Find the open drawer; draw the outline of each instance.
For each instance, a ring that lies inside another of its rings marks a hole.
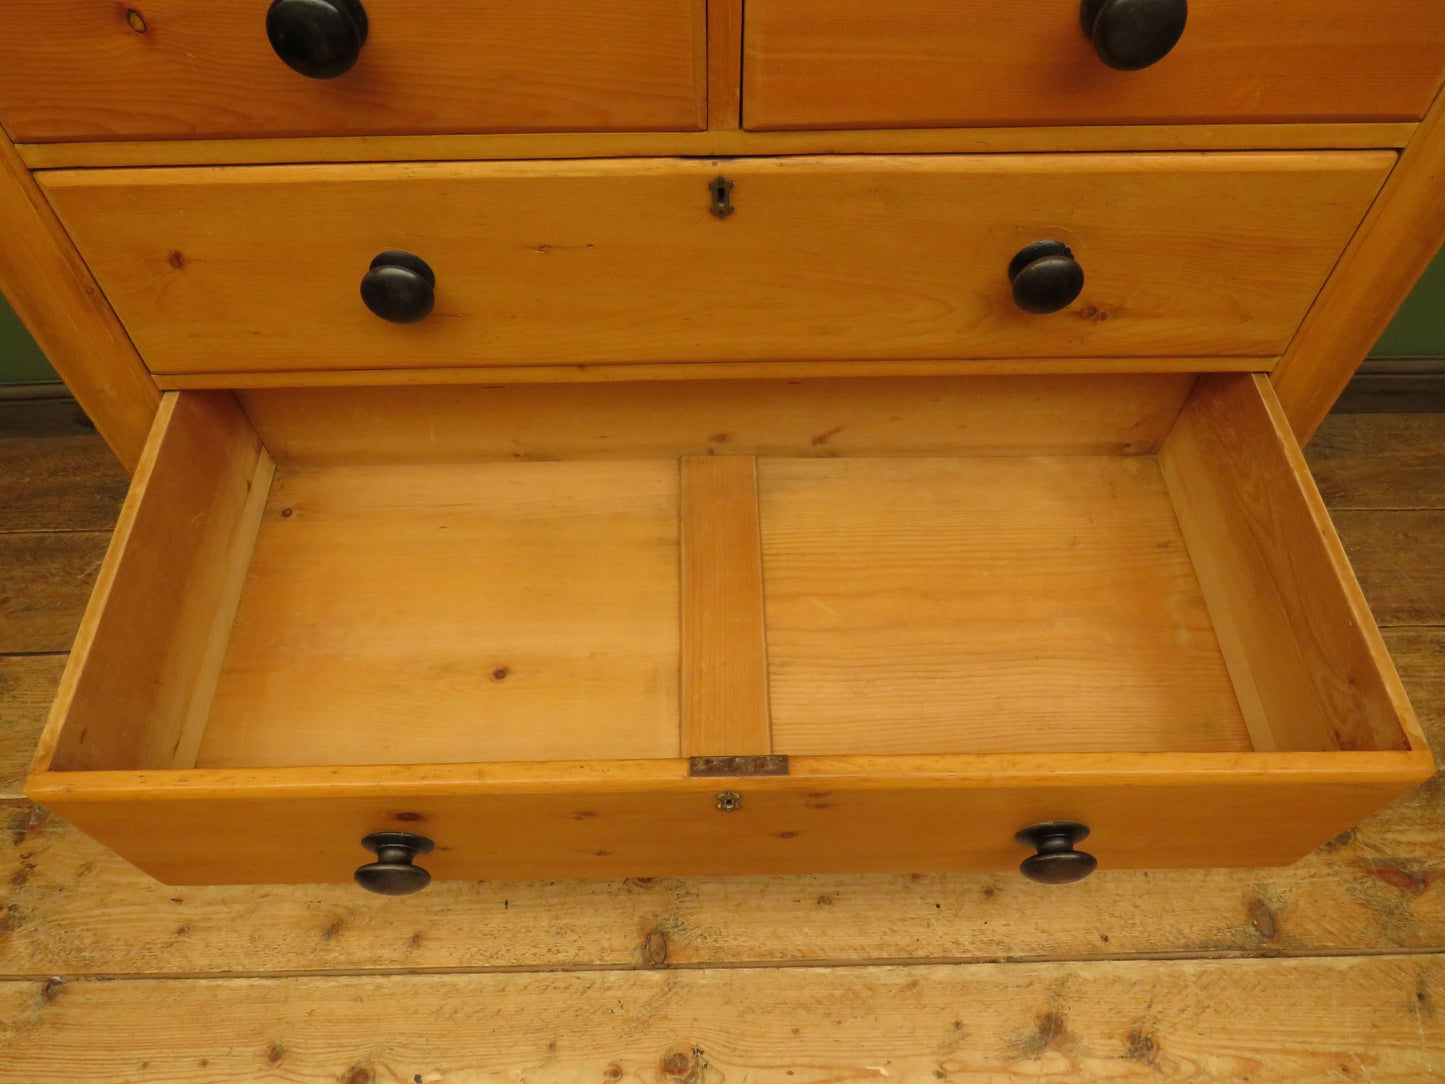
[[[314,882],[350,880],[372,832],[406,832],[436,844],[421,862],[439,878],[1004,869],[1030,856],[1014,834],[1042,822],[1079,822],[1093,831],[1084,847],[1106,868],[1285,864],[1430,775],[1433,762],[1269,383],[1262,376],[1157,374],[170,392],[133,483],[26,788],[29,795],[168,883]],[[1087,866],[1056,834],[1038,874],[1064,880]]]

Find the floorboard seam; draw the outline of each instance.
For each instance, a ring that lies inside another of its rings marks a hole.
[[[747,961],[691,962],[644,968],[635,964],[513,965],[490,967],[459,967],[193,972],[159,973],[130,972],[100,973],[52,971],[0,974],[0,982],[32,982],[57,980],[65,982],[176,981],[316,978],[320,979],[561,974],[746,970],[889,969],[949,966],[1071,964],[1081,963],[1122,964],[1213,962],[1300,962],[1313,960],[1404,959],[1445,955],[1445,946],[1412,949],[1319,951],[1307,953],[1144,953],[1122,956],[1055,955],[1026,957],[827,959],[784,961]]]

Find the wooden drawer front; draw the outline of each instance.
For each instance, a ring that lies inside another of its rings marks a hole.
[[[1184,36],[1163,60],[1143,70],[1117,71],[1105,66],[1081,31],[1077,0],[1005,4],[982,0],[748,0],[746,8],[744,124],[753,129],[1412,119],[1422,116],[1445,74],[1445,0],[1212,0],[1190,4]]]
[[[456,0],[443,4],[417,4],[407,0],[364,0],[368,32],[354,68],[337,78],[311,79],[284,65],[267,41],[267,0],[153,0],[132,6],[86,0],[9,0],[0,6],[0,117],[16,142],[34,141],[308,135],[698,129],[704,125],[704,5],[702,0],[620,0],[584,8],[567,0]]]
[[[1395,159],[1387,152],[761,159],[720,162],[653,161],[270,167],[59,172],[42,177],[45,189],[151,369],[164,374],[615,362],[985,358],[1272,357],[1283,350]],[[1084,291],[1065,311],[1043,316],[1025,314],[1012,300],[1008,270],[1015,253],[1040,238],[1064,241],[1085,270]],[[357,287],[377,254],[399,248],[421,257],[435,274],[435,310],[418,324],[390,324],[364,307]],[[733,184],[731,216],[713,216],[709,184],[722,171]]]
[[[1432,760],[1267,381],[1256,375],[1143,375],[329,389],[171,392],[163,403],[42,739],[26,793],[168,882],[345,881],[366,858],[362,836],[400,829],[437,843],[423,864],[441,878],[1009,869],[1027,855],[1013,834],[1039,821],[1082,821],[1105,869],[1288,863],[1432,773]]]

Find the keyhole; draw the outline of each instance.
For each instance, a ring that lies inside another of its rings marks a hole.
[[[717,176],[709,185],[713,200],[711,208],[711,212],[715,217],[724,218],[732,214],[735,209],[730,200],[730,195],[735,183],[722,176]]]

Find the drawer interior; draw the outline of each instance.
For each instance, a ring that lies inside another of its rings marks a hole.
[[[943,378],[174,392],[167,396],[84,625],[36,766],[61,771],[664,759],[684,756],[1404,750],[1408,709],[1308,475],[1265,380],[1249,375]]]

